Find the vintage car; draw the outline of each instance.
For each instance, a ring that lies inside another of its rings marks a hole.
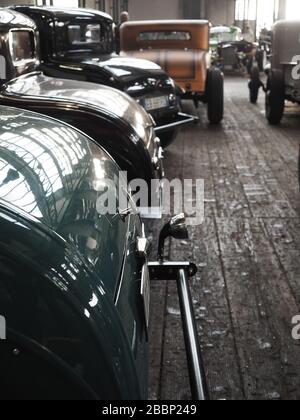
[[[174,79],[178,87],[178,91],[182,98],[193,99],[196,105],[201,101],[207,104],[209,122],[214,123],[219,123],[223,117],[224,98],[223,85],[223,76],[220,70],[211,67],[211,58],[209,50],[209,33],[210,25],[208,21],[203,20],[187,20],[183,21],[140,21],[124,23],[120,28],[121,52],[122,57],[132,57],[148,59],[157,63]]]
[[[6,60],[6,78],[0,87],[0,103],[43,113],[69,123],[76,127],[90,136],[106,149],[116,161],[123,171],[127,171],[129,180],[140,178],[144,179],[150,187],[152,179],[161,179],[163,175],[163,157],[159,139],[156,135],[153,119],[138,103],[124,93],[112,88],[87,82],[83,82],[49,77],[41,72],[33,71],[38,68],[38,63],[35,40],[35,24],[27,17],[14,11],[1,9],[0,14],[0,45],[2,53]],[[156,191],[159,200],[160,191]]]
[[[265,70],[268,77],[266,84],[263,83],[257,70],[253,72],[251,80],[249,84],[250,91],[253,96],[257,95],[261,86],[266,94],[266,116],[270,124],[276,125],[280,123],[284,114],[285,100],[300,104],[300,50],[299,46],[300,20],[296,21],[280,21],[275,24],[273,28],[271,66]]]
[[[179,104],[173,80],[156,64],[149,61],[130,58],[120,57],[114,52],[114,33],[113,20],[109,15],[95,10],[29,6],[15,6],[14,9],[25,14],[35,21],[39,32],[41,57],[41,69],[47,76],[93,82],[113,87],[126,93],[131,96],[151,114],[157,124],[162,144],[165,148],[175,139],[177,129],[183,125],[197,122],[197,118],[179,112]]]
[[[225,26],[212,27],[210,33],[210,46],[212,50],[212,58],[213,64],[225,71],[230,71],[237,70],[241,71],[246,68],[249,73],[251,69],[253,60],[256,56],[257,45],[243,39],[242,32],[240,28],[233,26],[229,27]]]
[[[270,61],[271,60],[272,50],[272,31],[267,29],[268,28],[263,28],[260,32],[258,42],[258,46],[256,56],[256,62],[261,73],[262,72],[263,72]]]
[[[242,39],[242,33],[241,29],[235,26],[215,26],[210,29],[210,47],[213,53],[213,59],[217,56],[218,48],[219,44],[225,43],[229,43],[239,41]]]
[[[177,280],[185,331],[193,397],[204,400],[206,393],[205,378],[196,331],[187,279],[197,272],[194,264],[166,262],[163,258],[164,244],[166,237],[186,238],[186,229],[182,215],[173,219],[160,231],[159,260],[149,264],[147,260],[148,242],[139,216],[128,192],[120,186],[120,169],[108,154],[95,142],[79,131],[68,125],[32,112],[0,106],[0,313],[6,324],[5,337],[0,338],[0,400],[130,400],[147,399],[150,286],[150,280]],[[101,197],[106,187],[111,189],[116,207],[115,211],[103,212]],[[126,214],[116,210],[126,199]]]

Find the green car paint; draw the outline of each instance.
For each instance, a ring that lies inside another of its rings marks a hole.
[[[43,399],[143,399],[147,398],[148,348],[143,304],[140,294],[141,271],[144,263],[137,255],[136,242],[142,231],[140,217],[134,212],[124,219],[118,214],[101,216],[97,210],[97,202],[101,190],[100,185],[110,180],[118,187],[119,168],[107,153],[82,133],[65,124],[31,112],[0,106],[0,314],[7,319],[8,339],[0,342],[1,399],[7,397]]]

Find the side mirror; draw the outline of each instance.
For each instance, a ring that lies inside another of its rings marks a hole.
[[[158,257],[159,261],[164,261],[164,254],[165,242],[168,237],[171,237],[175,239],[188,239],[189,237],[187,227],[185,223],[185,215],[182,213],[172,218],[169,222],[165,224],[160,233],[159,240],[158,253]]]

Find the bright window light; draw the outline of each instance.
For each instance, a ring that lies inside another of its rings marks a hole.
[[[45,2],[42,0],[37,0],[37,3],[35,3],[39,6],[45,5],[49,6],[52,4],[54,6],[61,7],[75,8],[79,7],[79,1],[77,0],[53,0],[53,2],[51,3],[51,1],[50,0],[46,0],[46,2]]]
[[[277,8],[277,2],[273,0],[260,0],[258,1],[257,14],[257,26],[258,34],[262,28],[266,28],[271,29],[272,25],[273,25],[276,12]]]
[[[53,0],[53,5],[56,6],[72,8],[74,7],[77,8],[78,6],[78,0]]]
[[[287,4],[286,17],[288,19],[300,19],[300,1],[298,0],[287,0]]]

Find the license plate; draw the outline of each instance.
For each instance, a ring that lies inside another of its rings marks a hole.
[[[168,97],[166,96],[161,96],[163,97],[159,97],[149,98],[145,99],[145,107],[147,111],[148,111],[165,108],[168,107]]]
[[[141,294],[143,301],[144,310],[145,320],[147,330],[148,332],[150,317],[150,279],[148,265],[146,264],[145,263],[142,269],[141,290]]]

